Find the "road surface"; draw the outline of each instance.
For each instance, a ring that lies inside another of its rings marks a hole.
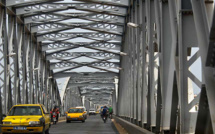
[[[88,117],[84,124],[80,121],[73,121],[70,123],[66,123],[66,121],[61,121],[55,125],[52,125],[50,129],[50,134],[119,134],[113,123],[112,123],[110,119],[105,123],[104,123],[99,115],[92,115]]]

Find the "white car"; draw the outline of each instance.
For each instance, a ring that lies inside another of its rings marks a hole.
[[[95,115],[96,113],[95,109],[90,109],[89,111],[89,115]]]

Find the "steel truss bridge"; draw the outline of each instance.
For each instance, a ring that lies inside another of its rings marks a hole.
[[[63,114],[70,106],[84,105],[88,107],[98,105],[112,105],[116,115],[139,126],[155,133],[211,133],[215,132],[215,78],[214,74],[215,60],[215,27],[214,0],[208,0],[65,0],[0,0],[0,111],[0,115],[7,113],[11,106],[21,103],[43,103],[49,110],[55,105],[61,106]],[[59,88],[57,80],[64,78],[62,89]],[[86,62],[80,59],[87,59]]]

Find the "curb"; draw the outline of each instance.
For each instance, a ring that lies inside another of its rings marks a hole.
[[[130,134],[155,134],[151,132],[136,125],[131,123],[132,122],[129,122],[121,118],[114,116],[113,117],[117,123],[118,123]]]

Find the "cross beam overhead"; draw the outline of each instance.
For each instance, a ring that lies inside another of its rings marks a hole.
[[[84,106],[98,109],[105,105],[113,107],[115,116],[130,122],[147,131],[155,133],[180,133],[184,134],[193,133],[215,133],[215,89],[215,69],[215,15],[214,0],[0,0],[0,115],[7,113],[14,104],[34,104],[41,103],[49,110],[56,106],[60,106],[62,116],[71,107]],[[0,116],[0,124],[3,118]]]

